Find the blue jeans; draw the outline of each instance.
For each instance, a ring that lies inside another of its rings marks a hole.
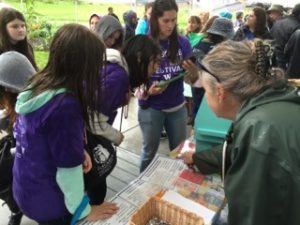
[[[180,143],[186,139],[187,131],[186,126],[187,120],[187,116],[186,107],[183,107],[178,110],[174,112],[165,112],[151,108],[143,109],[139,107],[138,115],[138,119],[140,127],[142,132],[143,138],[143,144],[141,158],[140,173],[150,164],[156,153],[158,149],[160,141],[161,132],[164,126],[165,127],[167,134],[169,142],[169,149],[171,150],[178,146]]]

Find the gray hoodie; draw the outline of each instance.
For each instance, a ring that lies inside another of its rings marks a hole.
[[[119,32],[123,33],[123,29],[121,23],[114,17],[109,15],[105,15],[107,16],[102,17],[100,21],[96,26],[95,32],[98,34],[103,41],[109,37],[110,35],[116,31],[121,31]]]

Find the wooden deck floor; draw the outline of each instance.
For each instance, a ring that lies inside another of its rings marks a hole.
[[[117,164],[112,173],[108,176],[107,181],[107,185],[108,187],[107,192],[106,199],[110,199],[112,197],[126,186],[132,181],[137,178],[139,174],[139,170],[140,156],[131,152],[128,151],[118,146],[117,151]]]

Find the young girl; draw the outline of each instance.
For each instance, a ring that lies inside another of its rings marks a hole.
[[[120,52],[123,42],[123,28],[119,21],[113,16],[108,15],[103,17],[96,27],[95,32],[102,40],[106,47],[106,59],[105,66],[101,69],[103,74],[100,80],[101,94],[99,100],[101,108],[90,122],[92,124],[91,128],[88,132],[87,138],[88,144],[93,142],[104,146],[104,141],[107,143],[107,151],[101,150],[106,156],[105,160],[102,160],[100,167],[105,169],[105,173],[98,172],[96,177],[88,173],[85,180],[86,189],[92,205],[99,205],[104,201],[107,190],[106,177],[113,169],[116,163],[116,153],[112,145],[113,144],[117,146],[122,142],[124,137],[120,130],[115,129],[112,125],[116,117],[118,108],[128,103],[129,89],[128,69],[126,61]],[[103,137],[109,140],[101,141],[97,136]],[[90,155],[93,157],[94,153]]]
[[[136,35],[141,34],[148,34],[149,28],[149,23],[151,15],[153,4],[153,2],[149,2],[145,4],[145,6],[144,17],[138,21],[137,28],[136,26],[135,33]]]
[[[103,78],[102,80],[103,94],[101,101],[103,101],[101,111],[103,115],[107,117],[107,121],[110,126],[112,125],[114,121],[117,114],[117,109],[128,103],[129,86],[128,71],[128,67],[126,61],[122,55],[120,51],[122,47],[123,43],[123,30],[122,26],[118,20],[112,16],[108,15],[102,18],[100,22],[96,27],[95,31],[106,45],[106,52],[107,60],[105,65],[102,70]],[[123,136],[121,132],[116,130],[116,131],[112,136],[110,132],[105,132],[105,130],[109,131],[111,128],[107,125],[107,129],[98,129],[97,134],[100,134],[105,137],[112,141],[114,144],[119,145],[123,140]]]
[[[137,35],[127,41],[122,49],[122,53],[127,62],[129,70],[129,78],[130,88],[133,90],[143,85],[146,89],[148,87],[144,86],[147,85],[152,74],[155,72],[159,65],[161,56],[160,57],[161,52],[160,47],[151,39],[145,35]],[[143,92],[143,96],[144,98],[148,97],[144,95],[147,93]]]
[[[90,30],[95,31],[95,28],[97,24],[100,20],[102,16],[96,13],[95,13],[91,15],[89,19],[89,26]]]
[[[27,40],[26,24],[23,14],[16,10],[12,8],[2,8],[0,11],[0,54],[10,51],[15,51],[20,53],[27,57],[30,62],[36,71],[37,67],[35,61],[32,47]],[[12,225],[16,225],[20,224],[22,213],[15,209],[16,210],[12,210],[12,214],[9,224]],[[12,117],[14,110],[12,113],[7,113]],[[10,122],[14,121],[11,117]],[[20,212],[16,214],[16,212]]]
[[[17,52],[13,51],[9,51],[4,53],[0,55],[0,103],[1,113],[0,128],[0,132],[6,132],[7,136],[3,137],[2,141],[9,137],[9,136],[13,137],[12,131],[16,116],[15,105],[18,93],[23,89],[30,76],[34,74],[35,70],[27,58],[23,55]],[[5,171],[6,175],[2,177],[7,179],[0,179],[0,198],[4,200],[7,205],[12,213],[9,220],[9,225],[18,225],[21,223],[22,213],[16,203],[13,197],[12,192],[12,167],[8,167],[9,171]]]
[[[26,90],[19,95],[16,105],[16,112],[19,114],[15,123],[14,132],[16,139],[16,154],[13,172],[13,191],[15,199],[24,214],[36,221],[41,225],[45,224],[49,225],[56,224],[65,225],[70,224],[71,218],[75,211],[81,210],[80,220],[84,218],[88,221],[93,221],[109,217],[117,211],[116,204],[106,203],[92,207],[88,204],[84,208],[79,207],[84,195],[82,163],[84,159],[84,128],[90,126],[89,122],[90,112],[94,115],[99,106],[99,97],[94,93],[101,93],[99,72],[103,65],[103,58],[105,54],[105,48],[97,36],[82,25],[68,24],[60,28],[54,36],[50,49],[49,60],[45,68],[31,79]]]
[[[18,11],[12,8],[4,8],[0,10],[0,55],[4,52],[13,50],[18,52],[26,56],[36,70],[37,68],[36,64],[34,60],[34,56],[32,47],[27,40],[26,33],[27,35],[26,28],[26,24],[24,16]]]
[[[168,85],[157,85],[161,81],[167,81],[177,76],[183,72],[182,61],[189,57],[192,51],[189,41],[184,37],[177,34],[177,16],[178,8],[175,0],[156,0],[153,5],[150,23],[151,38],[159,44],[162,51],[160,65],[156,72],[151,76],[150,80],[148,93],[149,97],[145,100],[139,100],[139,107],[138,118],[143,136],[143,145],[140,170],[141,172],[149,165],[156,153],[159,145],[161,131],[165,126],[169,141],[169,145],[170,149],[174,149],[182,141],[186,138],[186,118],[187,118],[183,93],[183,78],[179,78]],[[189,68],[185,68],[193,75],[196,75]]]

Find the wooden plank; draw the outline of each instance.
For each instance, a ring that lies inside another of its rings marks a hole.
[[[116,168],[120,168],[130,174],[132,174],[132,175],[137,177],[139,174],[139,167],[129,162],[125,161],[121,159],[118,159]]]
[[[113,197],[117,194],[117,192],[108,187],[107,190],[106,196],[105,199],[108,200]]]
[[[138,177],[139,173],[139,166],[138,166],[140,161],[139,158],[141,158],[137,155],[121,148],[118,148],[117,153],[117,157],[118,157],[116,166],[112,172],[107,178],[107,192],[106,199],[108,199],[115,195],[125,187],[132,181]]]
[[[134,153],[128,151],[120,147],[118,147],[117,150],[117,154],[118,158],[120,158],[126,161],[138,166],[140,163],[140,156]]]
[[[108,176],[107,179],[107,186],[112,190],[118,192],[122,189],[128,184],[122,181],[116,177],[112,176]]]

